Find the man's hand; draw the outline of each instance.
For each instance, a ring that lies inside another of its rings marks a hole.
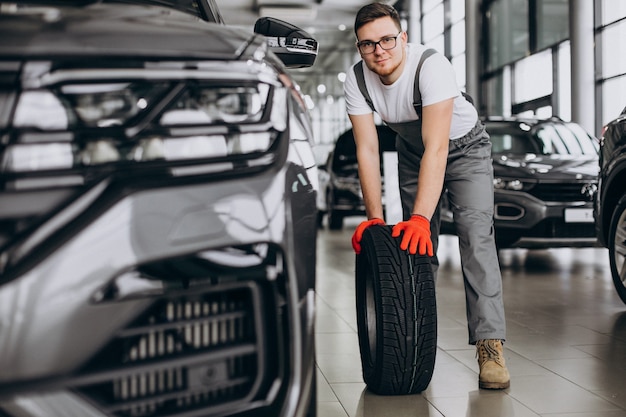
[[[428,256],[433,256],[433,247],[431,239],[430,226],[430,221],[425,217],[421,215],[412,215],[408,221],[403,221],[396,224],[392,229],[392,237],[398,237],[402,231],[403,235],[400,245],[400,249],[405,250],[408,248],[410,254],[415,254],[416,252],[422,255],[428,254]]]
[[[365,229],[373,225],[386,225],[383,219],[377,218],[374,218],[361,222],[357,227],[352,237],[352,245],[354,250],[357,255],[361,253],[361,247],[360,242],[364,233]]]

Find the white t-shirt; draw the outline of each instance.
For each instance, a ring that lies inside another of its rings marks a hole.
[[[456,82],[456,77],[451,63],[442,54],[438,53],[432,55],[423,62],[419,77],[419,87],[422,99],[422,107],[455,97],[450,133],[450,139],[457,139],[468,133],[476,124],[478,117],[476,109],[461,94]],[[364,64],[363,68],[365,83],[375,109],[383,121],[391,123],[399,123],[417,120],[418,117],[413,106],[414,79],[421,55],[427,49],[424,45],[408,43],[406,48],[407,62],[404,70],[399,79],[389,86],[381,83],[379,77]],[[344,86],[347,112],[351,115],[370,114],[372,111],[359,89],[353,67],[348,71]]]

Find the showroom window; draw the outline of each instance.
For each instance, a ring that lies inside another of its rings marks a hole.
[[[514,103],[521,103],[548,96],[552,93],[552,59],[551,50],[546,51],[530,56],[519,61],[514,66]]]
[[[536,17],[536,46],[531,45],[531,50],[535,49],[540,50],[551,46],[569,38],[569,21],[568,19],[569,13],[568,9],[569,5],[569,0],[536,0],[535,6],[536,12],[532,14]]]
[[[444,30],[444,6],[442,1],[430,10],[424,12],[422,23],[422,38],[425,44],[427,44],[443,34]],[[442,48],[440,52],[445,52]]]
[[[492,71],[523,57],[528,55],[529,49],[528,6],[528,0],[501,0],[491,2],[487,9],[486,18],[488,37],[487,71]]]
[[[599,87],[601,99],[597,104],[599,108],[596,113],[602,125],[617,117],[626,105],[624,94],[626,90],[626,57],[623,51],[623,41],[626,37],[626,1],[606,0],[598,0],[600,4],[596,8],[596,44],[599,48],[599,57],[597,57],[597,66],[596,73],[599,74],[597,81]]]
[[[429,48],[433,48],[442,53],[450,60],[454,68],[457,78],[457,85],[464,91],[466,82],[465,53],[466,41],[465,26],[465,0],[422,0],[421,5],[421,35],[422,43]]]
[[[569,0],[485,0],[483,4],[485,27],[485,50],[483,78],[487,94],[486,107],[488,114],[499,115],[533,115],[541,117],[548,117],[556,114],[568,121],[571,116],[571,88],[569,84],[571,77],[571,71],[569,43],[566,47],[562,47],[569,37]],[[504,80],[504,75],[508,70],[512,76]],[[494,89],[494,85],[499,85],[498,90]],[[503,94],[495,97],[491,94]]]

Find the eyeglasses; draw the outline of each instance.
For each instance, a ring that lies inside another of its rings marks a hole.
[[[368,40],[357,42],[357,46],[361,54],[370,54],[375,52],[377,44],[384,50],[388,50],[392,49],[396,47],[397,39],[402,33],[401,32],[394,36],[385,37],[376,42]]]

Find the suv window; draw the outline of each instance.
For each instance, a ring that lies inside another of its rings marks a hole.
[[[577,125],[571,124],[549,124],[541,127],[537,132],[537,136],[541,141],[543,147],[542,154],[582,155],[597,155],[597,147],[595,141],[591,140],[588,134],[581,128]]]

